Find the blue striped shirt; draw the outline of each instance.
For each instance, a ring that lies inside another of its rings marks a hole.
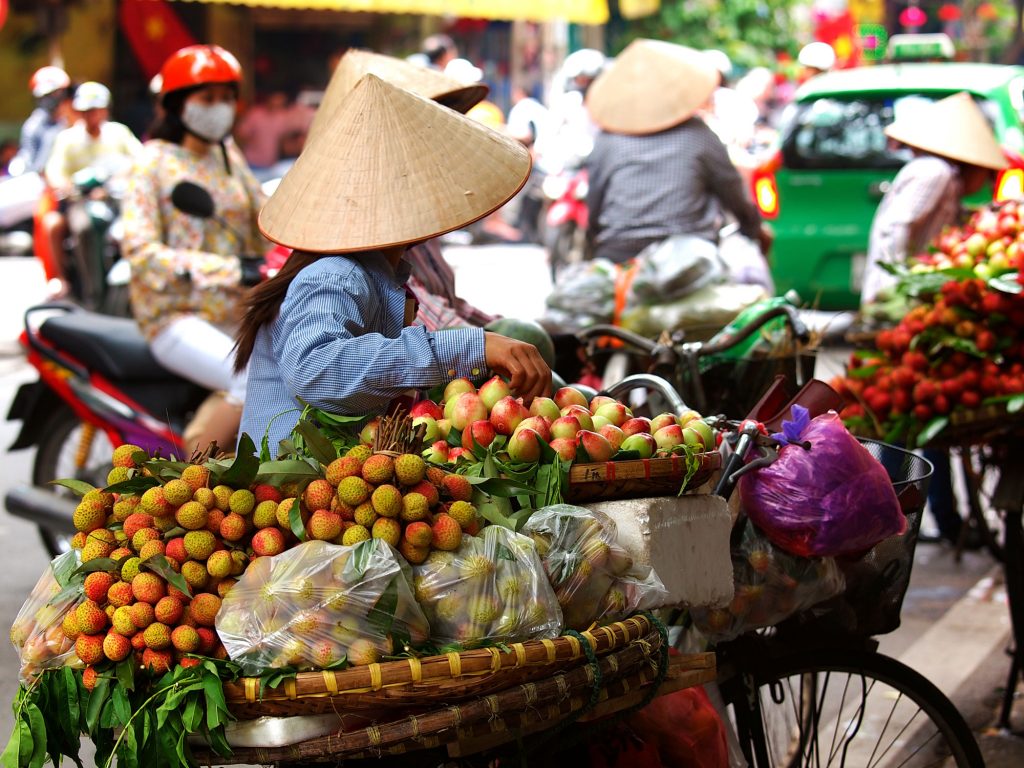
[[[459,377],[477,378],[485,368],[483,329],[477,328],[429,332],[421,326],[404,327],[406,294],[404,284],[409,265],[402,263],[397,274],[383,257],[324,256],[300,271],[291,283],[277,319],[260,329],[249,364],[247,395],[240,428],[258,444],[269,427],[270,452],[276,456],[279,441],[288,437],[300,414],[298,398],[314,406],[338,414],[355,415],[382,412],[392,399],[412,389],[427,389]]]

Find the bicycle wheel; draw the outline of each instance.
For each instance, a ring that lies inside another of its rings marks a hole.
[[[771,766],[802,767],[845,766],[860,768],[891,766],[954,766],[973,768],[983,765],[980,751],[967,724],[951,702],[927,679],[900,662],[868,650],[822,649],[767,660],[719,685],[731,712],[747,762],[758,768]]]
[[[964,476],[971,521],[977,529],[983,543],[995,559],[1002,561],[1004,556],[1005,528],[1001,513],[995,503],[994,498],[999,481],[1001,468],[1003,462],[999,454],[999,447],[992,445],[978,445],[959,448],[961,466]]]

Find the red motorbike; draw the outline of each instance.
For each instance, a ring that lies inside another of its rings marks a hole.
[[[583,261],[586,257],[587,246],[586,237],[589,216],[586,200],[588,192],[588,175],[584,168],[568,168],[545,178],[542,188],[544,195],[550,202],[546,216],[544,235],[544,243],[547,248],[553,279],[566,266]]]
[[[182,442],[182,432],[209,391],[164,369],[153,356],[135,320],[92,312],[68,303],[48,303],[29,308],[25,315],[25,327],[20,339],[29,363],[38,371],[39,379],[20,386],[6,418],[23,422],[18,437],[8,450],[37,448],[32,473],[33,488],[15,487],[5,498],[8,511],[36,523],[46,547],[52,556],[66,549],[71,533],[72,497],[60,498],[49,481],[73,477],[97,487],[105,486],[113,448],[128,442],[150,452],[187,459],[190,452]],[[218,221],[208,191],[185,181],[172,192],[172,202],[186,213]],[[264,278],[284,261],[279,255],[270,266],[260,257],[260,271]]]

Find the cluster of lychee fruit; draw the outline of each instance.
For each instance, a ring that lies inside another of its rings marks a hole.
[[[453,552],[433,551],[424,563],[414,567],[414,583],[415,595],[429,621],[432,643],[441,647],[452,644],[473,647],[483,642],[519,642],[531,639],[547,639],[557,637],[562,630],[561,612],[534,545],[530,539],[501,526],[487,526],[480,536],[467,538],[459,549]]]
[[[979,278],[947,281],[934,296],[912,308],[894,328],[882,330],[876,335],[876,349],[853,353],[845,376],[836,378],[832,384],[848,402],[841,415],[853,429],[880,429],[887,435],[906,416],[922,425],[934,417],[946,415],[956,408],[975,409],[987,398],[1024,393],[1024,339],[1019,330],[1024,325],[1024,296],[995,291]]]
[[[410,564],[423,563],[432,550],[450,551],[458,548],[464,534],[473,535],[479,532],[483,524],[472,501],[473,487],[466,477],[448,473],[437,467],[429,467],[422,457],[409,453],[397,455],[374,453],[366,445],[359,445],[326,467],[324,479],[315,480],[306,487],[302,500],[304,509],[311,511],[305,526],[308,537],[348,545],[373,538],[380,539],[397,548]]]
[[[695,410],[681,415],[666,413],[651,419],[634,416],[627,405],[610,397],[598,395],[589,400],[583,392],[573,387],[560,388],[552,398],[535,397],[528,409],[520,398],[513,397],[508,384],[496,375],[477,389],[467,378],[455,379],[446,386],[440,402],[420,401],[411,408],[413,424],[423,429],[426,448],[422,454],[429,462],[439,465],[478,461],[478,449],[498,448],[514,462],[531,463],[543,461],[545,444],[562,460],[570,462],[587,459],[596,462],[614,460],[617,455],[644,458],[669,455],[685,446],[697,451],[714,450],[717,439],[712,429]],[[375,424],[371,421],[361,435],[364,442],[372,441]]]
[[[344,662],[355,665],[376,663],[384,656],[404,650],[395,639],[402,636],[414,647],[427,641],[428,624],[410,588],[411,571],[394,549],[376,538],[344,548],[320,541],[308,541],[275,558],[262,558],[253,563],[225,600],[217,621],[217,630],[233,660],[254,669],[292,667],[298,669],[326,669]],[[374,619],[377,604],[388,589],[394,590],[393,614]]]

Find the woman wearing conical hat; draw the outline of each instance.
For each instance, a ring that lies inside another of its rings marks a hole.
[[[898,173],[879,205],[872,223],[867,261],[861,298],[862,306],[876,300],[896,279],[877,265],[881,262],[900,263],[922,250],[947,226],[956,222],[962,199],[980,190],[996,171],[1007,166],[1005,157],[985,117],[970,95],[962,92],[930,104],[914,107],[913,111],[899,116],[885,131],[887,136],[910,147],[916,155]],[[933,449],[923,452],[935,468],[927,498],[941,538],[953,543],[960,542],[963,519],[957,509],[951,478],[950,460],[947,452]],[[967,546],[978,546],[968,535]]]
[[[956,223],[962,199],[980,190],[996,171],[1007,167],[1007,161],[984,115],[969,94],[962,92],[930,104],[915,106],[897,118],[885,131],[888,137],[911,148],[916,156],[900,170],[879,205],[872,223],[867,260],[861,296],[862,306],[876,300],[880,292],[894,284],[895,278],[877,265],[882,262],[903,263],[908,257],[920,252],[948,225]]]
[[[474,328],[431,333],[421,326],[406,326],[411,317],[404,282],[408,269],[403,257],[407,246],[462,227],[496,210],[518,191],[529,173],[530,161],[525,147],[446,108],[371,76],[367,74],[329,116],[329,123],[312,135],[302,154],[259,215],[259,227],[270,240],[295,250],[279,274],[250,293],[238,340],[236,366],[250,370],[241,430],[258,440],[267,432],[272,453],[296,424],[302,402],[339,414],[363,414],[383,411],[392,399],[412,389],[427,389],[460,377],[478,378],[490,370],[509,377],[512,390],[527,401],[550,390],[550,371],[535,347]]]

